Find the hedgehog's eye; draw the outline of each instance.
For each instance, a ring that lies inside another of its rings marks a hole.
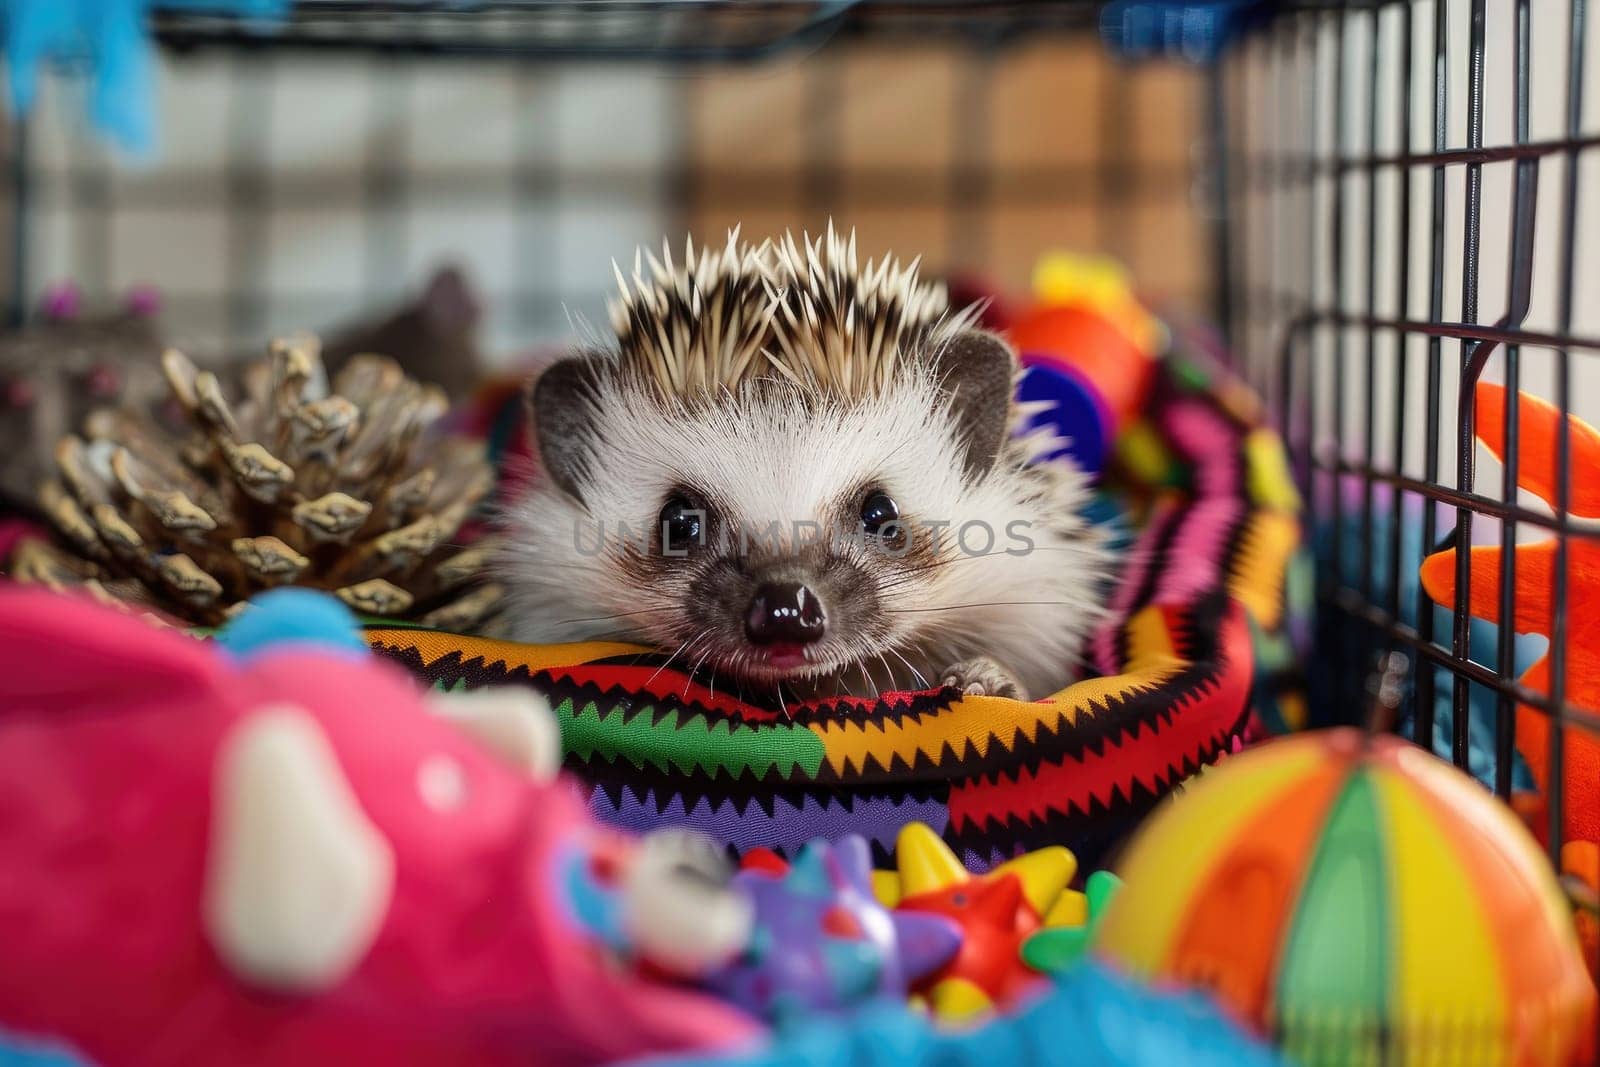
[[[667,554],[682,555],[694,547],[704,544],[706,510],[701,504],[684,493],[678,492],[668,497],[659,515],[661,543]]]
[[[863,531],[870,536],[892,535],[896,531],[900,513],[895,501],[879,488],[868,492],[863,499],[860,508],[860,518]]]

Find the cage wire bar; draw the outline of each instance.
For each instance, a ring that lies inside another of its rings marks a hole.
[[[157,7],[153,28],[161,43],[175,50],[216,47],[341,53],[374,52],[392,56],[559,61],[630,60],[687,63],[758,63],[819,45],[838,37],[982,40],[1016,40],[1035,33],[1093,29],[1100,4],[1095,0],[482,0],[466,5],[457,0],[299,0],[283,23],[256,23],[185,6]]]
[[[1518,704],[1547,717],[1549,782],[1544,783],[1549,853],[1559,866],[1563,841],[1567,729],[1597,730],[1596,714],[1568,703],[1569,569],[1573,543],[1596,543],[1597,531],[1571,515],[1573,467],[1571,433],[1557,433],[1553,514],[1519,504],[1518,404],[1526,346],[1553,354],[1553,403],[1565,425],[1573,404],[1571,359],[1600,355],[1600,339],[1574,334],[1582,166],[1600,150],[1600,138],[1584,132],[1586,0],[1564,0],[1565,54],[1534,54],[1531,0],[1511,0],[1510,84],[1485,84],[1487,0],[1330,3],[1279,16],[1224,59],[1235,160],[1234,239],[1228,266],[1238,298],[1228,325],[1250,379],[1275,402],[1291,461],[1308,506],[1308,535],[1317,537],[1322,672],[1314,681],[1324,721],[1359,708],[1358,684],[1376,650],[1403,650],[1415,664],[1408,732],[1417,743],[1435,749],[1436,709],[1452,716],[1444,754],[1464,769],[1472,764],[1471,696],[1480,687],[1493,695],[1491,787],[1511,799]],[[1532,691],[1515,676],[1515,630],[1519,529],[1554,539],[1547,694]],[[1421,503],[1421,552],[1457,546],[1452,623],[1439,633],[1425,592],[1407,609],[1401,589],[1418,578],[1402,544],[1409,502]],[[1492,664],[1473,660],[1471,547],[1475,523],[1498,524],[1498,627]],[[1505,454],[1497,497],[1476,482],[1475,387],[1490,366],[1505,384]],[[1530,135],[1530,74],[1535,64],[1566,65],[1561,136],[1537,141]],[[1507,227],[1506,312],[1494,322],[1481,322],[1484,228],[1490,219]],[[1555,288],[1553,329],[1526,328],[1540,256],[1555,264],[1539,281]],[[1485,95],[1498,93],[1511,99],[1511,137],[1495,144],[1485,141]],[[1500,162],[1512,165],[1509,200],[1486,197],[1483,168]],[[1548,160],[1564,168],[1554,204],[1538,201],[1541,166]],[[1450,54],[1451,18],[1466,18],[1466,63]],[[1558,216],[1546,248],[1535,250],[1540,210]],[[1445,449],[1450,385],[1455,394],[1454,456]],[[1391,272],[1392,313],[1381,306],[1380,267]],[[1459,245],[1446,241],[1455,199],[1460,199]],[[1426,113],[1432,144],[1417,148],[1416,123]],[[1426,220],[1426,247],[1413,248],[1413,221]],[[1451,146],[1451,125],[1465,117],[1465,145]],[[1420,444],[1421,472],[1409,471],[1406,456]],[[1449,256],[1460,261],[1459,283],[1451,286]],[[1392,352],[1392,374],[1380,374],[1383,352]],[[1383,106],[1393,107],[1392,131],[1382,127]],[[1410,310],[1426,299],[1425,320]]]

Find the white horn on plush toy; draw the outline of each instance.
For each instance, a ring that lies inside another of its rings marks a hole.
[[[535,691],[519,687],[500,687],[432,694],[430,703],[435,711],[457,724],[477,741],[538,782],[554,780],[560,769],[562,756],[560,727],[546,699]]]
[[[681,828],[666,828],[645,834],[622,879],[621,918],[624,931],[638,954],[662,969],[681,976],[696,977],[729,961],[748,945],[753,922],[753,906],[747,895],[731,884],[733,870],[721,845],[705,834]]]
[[[205,928],[218,955],[240,978],[279,990],[310,992],[328,988],[346,976],[364,956],[382,924],[392,893],[395,863],[391,846],[363,812],[322,729],[304,709],[282,704],[251,714],[225,738],[214,772],[212,823],[204,904]]]

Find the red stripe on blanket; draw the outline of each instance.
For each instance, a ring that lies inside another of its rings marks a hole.
[[[962,831],[994,821],[1003,824],[1041,818],[1051,811],[1088,813],[1095,802],[1109,808],[1128,796],[1135,782],[1152,793],[1164,793],[1181,776],[1185,767],[1210,761],[1240,726],[1253,678],[1251,639],[1241,604],[1230,600],[1222,626],[1216,675],[1195,692],[1174,699],[1171,723],[1161,726],[1140,725],[1134,733],[1084,751],[1080,757],[1041,764],[1035,773],[1021,767],[1014,776],[1000,773],[997,781],[968,781],[952,785],[949,804],[952,831]],[[1178,626],[1179,609],[1163,609],[1170,628]]]

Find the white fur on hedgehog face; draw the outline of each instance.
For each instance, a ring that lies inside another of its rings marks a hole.
[[[680,668],[708,664],[754,680],[838,676],[850,690],[936,686],[935,672],[965,656],[994,655],[1039,693],[1062,685],[1085,633],[1097,616],[1097,586],[1108,565],[1100,535],[1074,516],[1085,494],[1082,477],[1065,464],[1045,484],[1021,474],[1006,452],[993,470],[968,476],[954,421],[931,373],[907,370],[876,397],[808,402],[794,389],[748,391],[689,409],[670,411],[646,388],[613,386],[600,392],[594,414],[598,427],[581,486],[581,503],[546,480],[508,515],[508,548],[503,560],[515,638],[539,642],[612,638],[641,641],[675,652]],[[828,621],[825,637],[808,647],[804,664],[774,667],[742,635],[742,604],[728,603],[725,626],[705,617],[704,572],[712,558],[724,569],[781,572],[821,590]],[[818,562],[794,538],[810,528],[838,532],[863,492],[880,488],[895,501],[911,538],[939,543],[937,555],[876,552],[869,538],[827,561],[867,583],[865,595],[828,593],[829,581],[806,570]],[[778,534],[776,555],[724,537],[684,559],[658,559],[651,574],[624,563],[619,554],[638,550],[637,533],[657,529],[663,503],[683,486],[703,494],[718,524]]]

